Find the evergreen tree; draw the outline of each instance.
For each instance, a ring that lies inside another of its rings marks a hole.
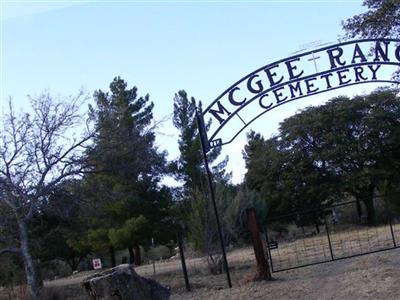
[[[174,96],[174,103],[173,124],[179,131],[179,135],[178,144],[180,153],[180,157],[176,160],[172,162],[172,170],[176,180],[183,183],[185,197],[190,197],[193,193],[195,189],[206,184],[203,174],[202,169],[203,160],[201,152],[201,145],[197,134],[196,113],[196,103],[193,97],[189,100],[186,92],[182,90]]]
[[[195,190],[200,190],[200,192],[206,192],[207,184],[200,140],[198,134],[196,118],[196,101],[193,97],[189,100],[187,93],[182,89],[174,96],[174,103],[173,124],[179,131],[178,146],[179,144],[180,157],[172,163],[172,170],[177,180],[183,183],[184,187],[184,193],[186,197],[191,197]],[[216,182],[228,182],[230,178],[230,174],[225,174],[225,169],[228,159],[226,156],[221,162],[216,163],[221,152],[221,148],[213,148],[208,154],[209,163],[214,165],[212,168],[213,177]],[[201,108],[201,102],[197,105]]]
[[[145,244],[152,236],[157,226],[166,226],[163,223],[169,203],[169,194],[159,187],[159,182],[165,171],[165,153],[159,151],[155,145],[155,134],[151,126],[153,117],[152,112],[154,105],[149,100],[149,96],[138,97],[136,87],[128,89],[125,81],[117,76],[110,85],[110,94],[99,90],[94,93],[96,107],[91,109],[91,115],[96,123],[97,134],[95,140],[94,146],[88,153],[88,158],[93,167],[93,174],[86,178],[88,185],[88,194],[94,204],[92,228],[89,232],[89,237],[93,244],[109,248],[112,257],[115,247],[119,248],[124,245],[131,252],[131,261],[133,257],[132,246],[136,249],[135,264],[140,264],[140,243]],[[142,240],[129,243],[123,243],[115,237],[118,232],[126,231],[135,227],[125,225],[128,221],[139,217],[141,214],[153,225],[151,230],[147,230],[147,236],[141,235]]]
[[[197,250],[207,253],[209,258],[210,268],[212,272],[222,272],[222,261],[219,255],[215,256],[218,246],[218,237],[217,233],[214,213],[210,201],[207,181],[203,159],[196,118],[196,101],[193,97],[189,99],[188,95],[185,91],[181,90],[174,96],[174,105],[173,124],[179,131],[179,143],[180,157],[172,163],[172,170],[177,180],[183,183],[179,201],[180,206],[178,210],[189,230],[188,235],[189,239]],[[209,151],[208,156],[209,162],[212,166],[212,170],[213,178],[217,193],[216,201],[219,208],[219,212],[222,216],[228,205],[226,196],[230,187],[229,182],[230,178],[230,174],[226,174],[225,169],[228,159],[227,157],[221,161],[217,161],[221,152],[221,148],[215,148]],[[232,239],[231,230],[231,224],[223,223],[223,233],[226,245]],[[197,106],[201,107],[200,101]],[[205,126],[208,128],[210,123]]]

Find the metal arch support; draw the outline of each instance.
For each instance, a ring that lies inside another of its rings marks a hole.
[[[227,281],[229,288],[233,287],[232,286],[230,274],[225,248],[219,216],[215,198],[215,193],[213,184],[212,175],[210,170],[208,161],[207,152],[209,149],[205,126],[204,125],[204,120],[201,113],[201,109],[196,109],[196,116],[200,139],[202,148],[202,152],[206,171],[211,199],[216,219],[218,233],[223,259],[224,268],[226,273]]]

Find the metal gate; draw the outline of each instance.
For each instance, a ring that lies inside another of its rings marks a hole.
[[[365,211],[360,203],[352,201],[318,209],[292,213],[268,220],[265,230],[272,272],[278,272],[327,262],[396,248],[400,246],[400,228],[399,219],[388,214],[385,205],[375,205],[376,219],[376,225],[368,227]]]

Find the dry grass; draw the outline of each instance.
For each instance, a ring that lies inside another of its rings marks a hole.
[[[377,226],[375,227],[357,226],[342,228],[336,225],[330,233],[330,240],[334,259],[338,259],[355,255],[392,248],[394,246],[391,232],[389,226]],[[315,236],[306,238],[302,238],[291,242],[283,242],[279,244],[279,248],[271,250],[271,254],[273,258],[274,269],[279,270],[309,264],[327,261],[331,260],[331,255],[328,238],[325,231]],[[396,244],[400,245],[400,225],[394,225],[393,228]]]
[[[319,299],[386,299],[400,299],[400,286],[398,282],[400,275],[400,251],[396,249],[391,251],[377,253],[365,256],[323,264],[308,267],[274,274],[274,282],[261,282],[236,285],[231,289],[226,288],[219,290],[206,287],[197,288],[191,293],[186,292],[174,293],[172,299],[239,299]]]
[[[400,299],[400,286],[398,282],[400,275],[400,253],[399,249],[303,268],[273,274],[275,280],[271,282],[260,282],[254,283],[250,281],[255,271],[255,260],[252,247],[238,249],[228,253],[228,258],[233,285],[233,289],[227,289],[225,274],[215,275],[210,275],[205,258],[187,258],[187,264],[192,291],[186,292],[179,259],[165,261],[137,267],[136,271],[143,276],[152,277],[161,283],[170,287],[173,299],[325,299]],[[366,249],[374,251],[393,243],[390,230],[386,227],[366,228],[354,227],[343,231],[338,229],[331,234],[332,247],[338,257],[350,255]],[[280,243],[278,250],[271,250],[277,267],[280,262],[282,267],[303,260],[307,262],[330,256],[329,247],[325,233],[301,240]],[[87,299],[80,285],[83,279],[95,271],[81,273],[64,279],[45,282],[46,299]],[[0,290],[0,300],[11,299],[24,299],[23,287],[18,290],[10,299],[5,292]],[[395,225],[394,230],[396,240],[400,245],[400,225]],[[296,253],[300,248],[306,252]]]

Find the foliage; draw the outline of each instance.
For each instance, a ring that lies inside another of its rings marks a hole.
[[[8,254],[0,257],[0,287],[5,287],[9,289],[20,284],[23,284],[24,282],[23,266],[21,266],[20,262],[16,258],[16,257]]]
[[[310,107],[281,123],[278,136],[265,141],[259,134],[251,133],[244,154],[248,171],[246,178],[249,187],[265,195],[265,200],[271,213],[301,210],[328,204],[349,194],[365,205],[369,224],[373,224],[375,220],[373,201],[374,193],[384,185],[393,187],[398,184],[400,143],[399,137],[400,123],[400,102],[396,92],[388,90],[379,90],[369,95],[355,97],[351,100],[346,97],[338,97],[319,107]],[[305,219],[298,222],[304,225]]]
[[[207,218],[208,216],[206,212],[206,203],[207,199],[206,199],[204,194],[198,191],[193,192],[193,202],[192,211],[187,225],[189,229],[188,236],[189,240],[192,244],[194,248],[199,251],[205,251],[206,247],[206,236]]]
[[[349,38],[353,38],[358,36],[364,38],[382,38],[387,37],[396,38],[400,38],[400,2],[397,0],[364,0],[363,5],[369,8],[367,12],[354,16],[341,23]]]
[[[108,234],[111,242],[114,246],[118,248],[133,247],[138,244],[142,242],[148,235],[148,230],[149,232],[150,226],[149,221],[142,215],[126,220],[123,226],[119,228],[109,230]]]
[[[172,162],[170,167],[176,179],[183,183],[183,191],[181,195],[186,211],[191,211],[191,202],[197,189],[206,194],[207,188],[207,183],[200,140],[198,135],[198,131],[196,117],[196,100],[192,97],[189,99],[187,94],[183,89],[174,96],[174,103],[173,124],[179,131],[179,137],[178,142],[180,154],[179,158]],[[209,162],[212,167],[213,176],[216,181],[226,182],[230,179],[230,174],[225,174],[225,169],[228,159],[227,157],[221,161],[217,162],[222,149],[216,148],[208,153]],[[201,108],[201,101],[197,104]],[[209,128],[210,123],[205,127]]]
[[[180,157],[172,163],[172,170],[175,174],[175,178],[183,183],[183,187],[178,200],[178,207],[177,211],[180,212],[178,219],[188,227],[188,238],[196,250],[208,254],[210,266],[210,270],[217,273],[222,271],[222,261],[217,249],[219,249],[218,233],[213,205],[208,197],[209,193],[208,189],[208,185],[202,153],[196,119],[196,101],[193,97],[189,100],[187,93],[181,89],[174,97],[174,112],[173,119],[174,125],[179,131],[179,142]],[[219,158],[221,152],[221,148],[213,148],[207,153],[209,162],[211,166],[215,189],[216,189],[216,201],[220,217],[225,244],[229,244],[232,239],[232,233],[235,223],[229,223],[237,220],[233,217],[223,219],[221,218],[230,207],[229,203],[234,196],[231,185],[229,184],[230,174],[226,174],[225,169],[228,159],[227,157],[221,161]],[[210,120],[206,125],[206,129],[211,125]],[[201,108],[201,102],[199,102],[197,107]]]
[[[177,180],[183,182],[185,188],[185,192],[188,193],[197,187],[207,184],[201,174],[202,158],[200,141],[197,134],[196,113],[196,102],[193,97],[189,100],[186,92],[182,90],[174,96],[174,104],[173,125],[180,131],[179,135],[178,144],[180,153],[180,157],[176,160],[172,162],[172,170]]]
[[[196,120],[196,101],[193,97],[189,99],[187,94],[183,89],[174,96],[174,108],[173,121],[174,125],[179,131],[179,137],[178,142],[180,154],[179,158],[171,163],[171,169],[177,180],[183,183],[183,191],[181,192],[179,202],[182,203],[181,212],[187,220],[204,214],[200,211],[191,216],[195,207],[199,209],[198,204],[195,203],[200,193],[206,194],[208,191],[208,186],[205,171],[201,147]],[[217,162],[222,149],[214,148],[208,154],[209,163],[212,167],[213,178],[216,182],[225,183],[229,182],[230,174],[225,174],[225,169],[228,159],[227,157],[221,161]],[[197,105],[201,108],[201,101]],[[209,122],[206,127],[210,126]]]
[[[146,255],[149,260],[153,260],[167,259],[171,257],[171,251],[167,246],[161,245],[153,248],[149,249]]]
[[[155,138],[154,131],[151,127],[153,115],[152,111],[154,104],[149,101],[149,95],[142,97],[137,97],[137,87],[127,89],[127,83],[117,76],[110,85],[111,94],[99,90],[95,92],[94,96],[96,103],[96,108],[92,107],[90,109],[92,118],[96,121],[96,128],[95,145],[88,154],[96,171],[100,171],[105,175],[112,177],[122,184],[128,181],[142,182],[144,181],[159,182],[163,167],[165,164],[165,153],[160,153],[154,145]]]
[[[341,23],[346,33],[347,38],[361,37],[362,38],[400,38],[400,2],[397,0],[364,0],[363,5],[369,8],[367,12],[354,16]],[[393,74],[394,79],[400,80],[400,69]]]
[[[168,227],[167,213],[170,205],[170,194],[168,189],[159,185],[160,180],[165,172],[165,153],[158,150],[155,144],[154,128],[152,126],[153,115],[152,110],[154,106],[147,95],[143,97],[138,97],[136,87],[128,89],[125,81],[117,77],[110,83],[110,93],[104,92],[100,90],[95,92],[96,107],[91,107],[91,116],[96,124],[96,134],[93,147],[87,154],[92,167],[93,173],[85,177],[86,197],[93,207],[90,213],[91,227],[88,233],[89,241],[97,251],[110,251],[112,261],[114,261],[114,248],[129,248],[131,255],[131,261],[133,253],[131,249],[135,244],[136,251],[140,251],[139,244],[145,245],[149,239],[160,232],[165,233]],[[133,238],[140,228],[134,228],[134,220],[140,220],[144,217],[150,224],[140,235]],[[140,258],[140,252],[135,256]]]
[[[85,233],[87,229],[87,225],[83,217],[83,200],[80,193],[81,189],[81,182],[77,180],[67,181],[57,187],[53,192],[49,198],[49,202],[45,210],[39,215],[34,218],[31,228],[32,243],[35,249],[35,256],[42,262],[57,260],[61,260],[65,262],[70,266],[71,270],[76,270],[80,262],[85,259],[92,250],[85,238]]]

